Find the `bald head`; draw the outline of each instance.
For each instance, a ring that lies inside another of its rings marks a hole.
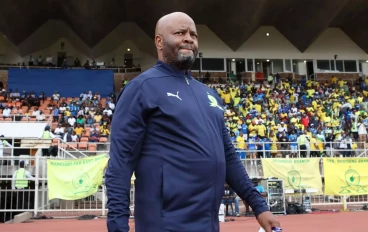
[[[159,19],[156,25],[155,33],[155,37],[156,36],[163,33],[163,31],[175,24],[181,21],[191,21],[195,26],[195,24],[192,18],[186,14],[182,12],[174,12],[164,16]]]
[[[176,12],[166,15],[159,19],[156,25],[155,34],[155,42],[158,54],[158,58],[162,61],[171,65],[181,70],[188,70],[193,65],[196,56],[198,52],[198,38],[195,24],[192,18],[186,14],[181,12]]]

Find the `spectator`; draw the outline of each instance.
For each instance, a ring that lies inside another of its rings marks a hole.
[[[81,138],[83,133],[84,133],[84,128],[80,125],[82,124],[77,124],[76,129],[75,127],[74,131],[78,138]]]
[[[103,137],[108,137],[110,135],[110,131],[107,127],[106,125],[102,125],[101,129],[100,130],[100,136]]]
[[[99,139],[100,135],[97,130],[94,130],[93,132],[92,130],[89,138],[89,142],[99,142]]]

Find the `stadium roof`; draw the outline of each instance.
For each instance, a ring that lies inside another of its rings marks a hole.
[[[368,54],[368,28],[366,24],[368,20],[368,0],[226,0],[104,0],[36,0],[11,0],[2,2],[0,9],[0,29],[16,46],[22,42],[49,19],[60,19],[66,22],[72,29],[86,44],[92,48],[117,26],[122,22],[135,22],[153,39],[155,23],[163,15],[176,11],[182,11],[187,13],[194,19],[197,24],[205,24],[235,52],[260,26],[274,26],[296,47],[303,53],[327,27],[339,27],[359,46]]]

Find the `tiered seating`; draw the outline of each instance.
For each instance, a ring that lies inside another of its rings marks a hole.
[[[69,143],[69,146],[64,144],[61,144],[61,147],[68,150],[73,150],[77,149],[87,151],[96,151],[97,149],[97,144],[102,143],[107,143],[108,141],[109,140],[105,137],[101,137],[100,136],[99,143],[88,142],[90,141],[88,139],[90,135],[90,129],[89,127],[85,127],[85,132],[80,139],[80,142],[73,142]],[[53,139],[52,145],[56,146],[57,144],[58,146],[58,139]],[[57,124],[53,123],[53,125],[56,129]],[[100,127],[99,126],[98,124],[98,127],[96,122],[96,128]]]
[[[99,143],[89,142],[89,138],[91,134],[89,126],[84,126],[85,131],[80,139],[80,142],[73,142],[68,145],[64,143],[59,144],[63,148],[70,150],[74,150],[77,149],[87,151],[97,151],[97,145],[102,143],[107,143],[108,139],[105,137],[100,137]],[[53,122],[53,110],[47,109],[50,104],[53,105],[58,103],[55,101],[51,100],[51,97],[47,97],[43,102],[41,101],[40,107],[37,108],[46,116],[45,122],[49,122],[50,127],[53,132],[57,127],[59,123],[57,122]],[[22,117],[19,122],[26,122],[33,123],[37,121],[36,117],[31,117],[35,107],[31,107],[29,111],[27,106],[22,107],[20,102],[16,102],[15,106],[19,106],[20,108],[19,112],[16,112],[16,108],[14,107],[11,113],[13,115],[21,114]],[[0,108],[0,122],[10,122],[14,120],[14,117],[4,119],[2,115],[2,111]],[[68,103],[72,100],[79,100],[78,98],[66,97],[68,98],[62,97],[59,103],[64,100]],[[103,106],[106,104],[106,98],[102,98],[100,102]],[[57,139],[53,139],[52,145],[58,145],[58,141]],[[99,129],[101,124],[95,122],[94,126]],[[4,101],[4,97],[0,96],[0,101]],[[59,118],[63,115],[59,114]]]
[[[21,102],[16,102],[14,106],[19,106],[20,108],[19,112],[17,112],[15,107],[11,110],[11,115],[18,115],[23,116],[21,120],[20,121],[24,123],[25,122],[36,122],[37,120],[36,118],[32,117],[30,117],[35,109],[37,107],[32,107],[27,111],[28,107],[26,106],[21,106]],[[51,100],[49,97],[48,99],[43,102],[41,102],[39,109],[45,116],[45,122],[50,121],[52,120],[52,116],[50,110],[47,110],[47,107]],[[4,119],[2,114],[3,110],[1,108],[0,111],[0,122],[6,122],[13,121],[13,117]],[[4,100],[4,96],[0,96],[0,102]]]

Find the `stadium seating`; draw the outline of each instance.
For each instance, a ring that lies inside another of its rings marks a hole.
[[[334,155],[330,149],[335,149],[338,155],[347,156],[356,156],[356,150],[365,148],[366,134],[366,129],[368,125],[366,100],[368,96],[366,80],[360,80],[355,88],[345,81],[333,77],[322,85],[318,81],[304,80],[297,82],[291,78],[281,78],[276,75],[268,78],[263,82],[245,83],[239,80],[229,79],[228,84],[220,85],[208,84],[222,99],[226,109],[224,117],[233,142],[241,158],[281,157]],[[14,121],[33,123],[39,121],[37,112],[41,112],[46,116],[43,120],[49,124],[54,133],[60,123],[63,132],[70,128],[75,132],[77,122],[72,126],[65,120],[64,116],[72,115],[74,117],[78,115],[80,105],[86,102],[79,98],[63,96],[58,100],[53,96],[48,96],[43,100],[36,97],[36,105],[30,106],[28,102],[14,100],[10,102],[2,95],[0,103],[11,105],[11,117],[0,116],[0,123]],[[104,136],[96,136],[90,130],[100,131],[105,129],[102,125],[101,117],[97,116],[97,120],[87,125],[86,121],[88,113],[94,116],[97,111],[85,111],[83,127],[84,131],[78,137],[63,148],[70,150],[77,149],[87,151],[96,151],[98,147],[95,143],[108,143],[108,133]],[[105,98],[89,93],[90,98],[101,98],[92,104],[102,112],[107,105],[105,112],[110,114],[104,122],[108,131],[112,116],[114,96]],[[303,134],[307,137],[306,152],[299,153],[301,145],[300,139]],[[71,108],[70,113],[55,113],[55,106],[62,106]],[[355,122],[359,128],[354,129]],[[58,144],[55,139],[52,144]],[[110,113],[109,104],[112,103]],[[293,147],[297,145],[297,152]],[[1,114],[4,109],[0,109]]]
[[[114,107],[114,96],[112,95],[108,98],[102,98],[97,94],[93,93],[93,97],[86,94],[82,98],[68,97],[60,97],[50,96],[42,98],[35,95],[30,98],[24,96],[16,97],[6,96],[1,96],[0,107],[0,122],[23,122],[32,123],[45,122],[49,125],[55,137],[52,141],[52,146],[59,146],[64,149],[72,151],[76,150],[94,152],[98,150],[98,145],[102,145],[108,143],[108,136],[100,136],[99,133],[92,134],[96,137],[92,140],[90,139],[91,133],[91,128],[99,132],[101,130],[109,130],[111,120],[113,111],[109,109]],[[54,133],[58,126],[65,132],[71,129],[73,137],[64,136],[64,133]],[[79,115],[83,115],[82,119],[76,119],[72,125],[66,120],[65,116],[76,118]],[[77,136],[74,136],[78,124],[82,125],[83,132]],[[9,116],[2,114],[7,105],[11,109]],[[92,115],[92,122],[89,126],[85,123],[88,115]],[[82,104],[90,106],[90,111],[84,110],[80,111]],[[93,118],[96,115],[103,115],[105,110],[107,116],[97,117]],[[64,112],[59,112],[61,106],[66,108]],[[60,143],[59,140],[60,139],[68,143]],[[103,117],[107,119],[104,121]]]
[[[279,157],[314,156],[314,157],[339,155],[340,156],[356,156],[358,150],[366,149],[365,144],[368,124],[367,111],[367,88],[368,80],[359,79],[354,87],[345,81],[332,76],[330,80],[322,83],[315,81],[303,79],[297,83],[291,76],[283,80],[277,74],[265,78],[265,82],[250,83],[241,83],[240,79],[230,78],[228,85],[211,85],[214,91],[220,95],[224,102],[225,108],[225,120],[232,139],[242,158]]]

